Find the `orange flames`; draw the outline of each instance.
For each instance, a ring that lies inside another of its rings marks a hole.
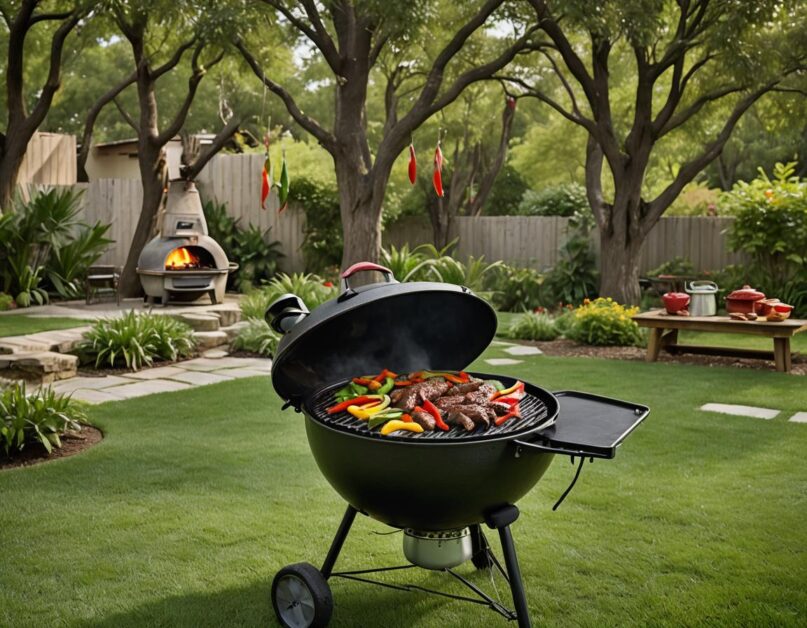
[[[184,247],[176,248],[167,256],[165,266],[167,270],[181,270],[198,267],[200,261],[198,256],[194,254],[188,249]]]

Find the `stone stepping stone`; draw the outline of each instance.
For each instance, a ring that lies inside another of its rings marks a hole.
[[[221,325],[219,317],[212,313],[197,313],[183,312],[183,313],[172,315],[178,320],[190,326],[195,331],[207,332],[214,331],[218,331]]]
[[[192,334],[197,343],[197,347],[201,350],[211,349],[217,347],[228,344],[229,338],[225,332],[220,330],[216,331],[196,331]]]
[[[0,338],[0,355],[48,351],[50,347],[46,343],[34,340],[24,336],[10,337]]]
[[[111,401],[118,401],[122,400],[122,397],[111,394],[104,390],[84,389],[80,389],[72,392],[72,399],[77,400],[91,404],[96,404]]]
[[[514,343],[506,342],[504,341],[494,340],[489,344],[497,346],[514,346]]]
[[[200,371],[185,371],[180,374],[172,376],[170,380],[179,381],[197,386],[201,386],[218,383],[231,380],[233,378],[224,374],[220,371],[215,373]]]
[[[247,367],[241,368],[233,368],[215,372],[225,374],[231,378],[260,377],[269,377],[269,372]]]
[[[807,412],[804,411],[796,413],[788,419],[790,422],[803,423],[807,423]]]
[[[778,410],[751,406],[716,403],[708,403],[701,406],[700,410],[711,412],[769,420],[774,418],[781,412]]]
[[[132,378],[138,380],[151,380],[163,378],[170,378],[186,371],[182,368],[179,368],[175,366],[164,366],[145,369],[135,372],[126,373],[126,378]]]
[[[203,357],[185,361],[180,363],[181,368],[186,370],[203,371],[212,371],[221,369],[242,367],[247,366],[251,366],[248,361],[251,359],[228,356],[223,358],[213,359]]]
[[[525,345],[517,345],[504,349],[503,351],[511,355],[520,355],[524,356],[529,355],[540,355],[544,353],[536,347]]]
[[[131,379],[114,375],[109,375],[102,377],[91,377],[79,376],[57,382],[53,385],[53,389],[57,392],[62,394],[69,393],[80,389],[85,390],[102,390],[114,386],[130,383],[132,383]]]
[[[203,352],[202,357],[213,359],[220,359],[225,357],[229,355],[228,350],[223,349],[219,349],[210,349]]]
[[[489,359],[486,359],[485,362],[491,365],[498,366],[514,365],[518,364],[523,363],[523,361],[509,358],[493,358]]]
[[[215,306],[215,309],[208,310],[209,314],[214,314],[218,316],[222,327],[228,327],[238,323],[241,319],[242,314],[239,306],[227,305]]]
[[[101,392],[116,396],[119,398],[127,399],[152,394],[182,390],[189,388],[190,384],[181,382],[161,379],[139,381],[134,383],[111,387],[97,392]]]

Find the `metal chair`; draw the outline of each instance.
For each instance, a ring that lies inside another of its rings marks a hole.
[[[98,296],[98,292],[102,289],[111,289],[115,294],[117,306],[121,301],[119,284],[122,268],[118,266],[110,265],[95,265],[88,268],[85,284],[85,301],[87,305],[91,305],[93,296]]]

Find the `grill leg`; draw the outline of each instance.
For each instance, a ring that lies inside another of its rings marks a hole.
[[[337,559],[355,518],[357,510],[350,505],[348,505],[346,510],[322,567],[320,571],[326,580],[330,577]]]
[[[530,628],[531,624],[529,616],[525,593],[518,563],[517,556],[510,526],[519,517],[519,511],[515,506],[507,505],[489,514],[486,518],[487,525],[498,530],[515,609],[517,615],[519,628]]]

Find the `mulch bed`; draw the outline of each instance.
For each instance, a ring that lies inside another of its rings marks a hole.
[[[66,434],[61,437],[63,447],[59,448],[54,447],[50,455],[41,443],[27,444],[23,450],[15,453],[10,458],[0,453],[0,470],[30,466],[77,454],[93,446],[103,439],[103,433],[99,429],[85,424],[79,434]]]
[[[504,339],[509,342],[516,342],[537,347],[547,355],[566,357],[592,357],[636,361],[644,361],[646,353],[645,348],[620,346],[616,347],[603,347],[583,345],[564,339],[546,342]],[[690,364],[713,367],[717,366],[746,368],[759,370],[776,371],[773,360],[752,359],[716,356],[697,355],[693,354],[671,355],[662,350],[658,362],[664,362]],[[807,375],[807,356],[794,354],[792,360],[792,374],[801,375]]]

